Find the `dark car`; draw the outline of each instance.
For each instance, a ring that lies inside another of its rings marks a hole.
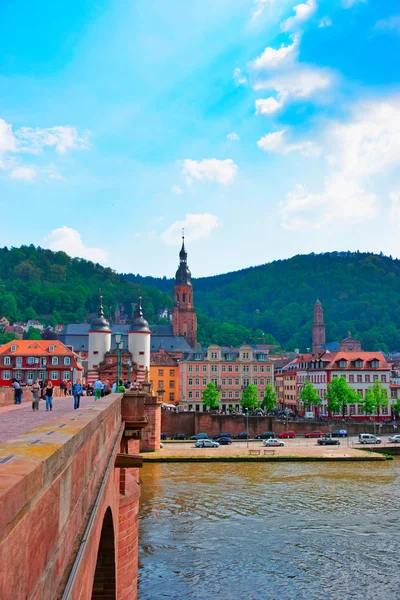
[[[338,439],[334,439],[328,435],[327,436],[321,437],[321,438],[317,440],[317,444],[320,445],[340,445],[340,441]]]
[[[276,438],[275,433],[271,432],[264,432],[260,434],[257,434],[255,437],[255,439],[267,439]]]
[[[214,440],[219,443],[221,445],[228,445],[232,444],[232,440],[231,437],[223,436],[224,437],[219,437]]]
[[[165,433],[161,433],[160,439],[163,440],[167,440],[167,434]]]
[[[232,435],[228,432],[222,432],[215,435],[213,435],[213,439],[221,438],[223,437],[232,438]]]
[[[187,439],[187,435],[183,433],[179,433],[172,436],[171,435],[171,440],[185,440]]]
[[[334,437],[348,437],[348,431],[344,429],[341,429],[333,431],[332,432],[331,436]]]
[[[195,435],[190,438],[192,440],[196,440],[209,439],[208,434],[203,432],[201,432]]]
[[[243,432],[241,433],[234,437],[239,440],[242,439],[250,439],[250,434],[249,436],[247,432]]]

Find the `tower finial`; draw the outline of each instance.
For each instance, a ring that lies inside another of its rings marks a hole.
[[[99,299],[98,316],[100,317],[104,317],[103,302],[102,303],[103,297],[100,293]]]

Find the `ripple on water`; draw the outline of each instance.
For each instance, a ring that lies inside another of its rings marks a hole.
[[[147,465],[143,468],[140,531],[140,572],[139,599],[144,600],[202,598],[221,593],[226,600],[241,598],[248,600],[312,600],[321,598],[363,600],[381,597],[390,600],[398,599],[397,572],[397,509],[399,499],[400,460],[392,463],[334,464],[316,463],[258,465],[253,463],[184,465]]]

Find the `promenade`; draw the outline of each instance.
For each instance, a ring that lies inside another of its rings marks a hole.
[[[39,401],[39,411],[33,411],[30,403],[26,403],[19,405],[13,405],[0,408],[0,443],[13,439],[17,437],[25,432],[47,423],[47,422],[74,411],[74,400],[72,396],[65,397],[55,397],[53,400],[53,411],[45,411],[45,400]],[[81,398],[80,407],[82,408],[95,402],[94,397],[90,396],[85,396]]]

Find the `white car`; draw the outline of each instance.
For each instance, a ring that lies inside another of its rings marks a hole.
[[[208,439],[205,439],[201,440],[197,440],[194,447],[199,448],[215,448],[219,447],[219,443]]]
[[[279,439],[278,439],[275,438],[265,439],[263,445],[267,447],[278,446],[284,446],[285,444],[284,442]]]
[[[362,444],[380,444],[382,440],[378,437],[374,435],[370,434],[360,434],[359,437],[359,443]]]
[[[396,434],[398,435],[394,435],[388,438],[388,442],[396,443],[400,443],[400,434]]]

